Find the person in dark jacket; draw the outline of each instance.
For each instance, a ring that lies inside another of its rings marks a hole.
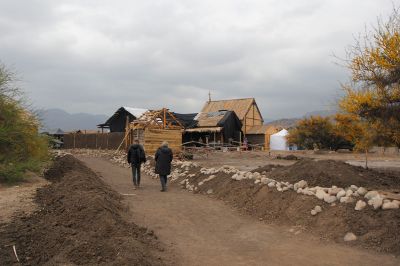
[[[141,174],[140,175],[141,169],[141,164],[146,162],[146,158],[145,153],[143,147],[139,144],[139,140],[135,138],[134,142],[136,142],[132,145],[131,145],[128,151],[127,159],[129,164],[131,165],[132,173],[132,177],[134,185],[134,189],[139,188],[140,184]]]
[[[155,155],[156,166],[155,167],[155,173],[159,175],[162,187],[161,192],[165,192],[167,189],[167,177],[171,172],[171,163],[173,158],[173,154],[171,149],[168,146],[168,144],[165,140],[157,151]]]

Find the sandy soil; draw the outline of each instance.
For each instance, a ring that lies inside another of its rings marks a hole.
[[[125,197],[125,201],[130,207],[132,216],[139,225],[151,228],[169,248],[172,252],[177,254],[176,265],[400,265],[400,260],[390,255],[380,254],[373,252],[322,241],[289,227],[268,225],[247,216],[242,215],[223,202],[201,195],[194,195],[172,186],[167,194],[159,192],[159,184],[145,175],[142,179],[143,189],[133,191],[130,174],[130,169],[120,167],[102,158],[98,158],[79,156],[88,166],[101,175],[104,181]],[[251,159],[244,167],[255,168],[263,158],[259,159]],[[234,165],[235,157],[231,161],[223,159],[224,164]]]
[[[4,223],[8,222],[15,216],[21,216],[29,214],[36,210],[37,206],[33,201],[37,189],[49,183],[45,179],[31,173],[29,179],[25,182],[18,185],[10,186],[0,185],[0,223]]]

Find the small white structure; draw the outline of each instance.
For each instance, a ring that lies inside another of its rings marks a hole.
[[[289,133],[286,129],[282,129],[282,130],[270,136],[270,150],[289,150],[289,146],[287,140],[287,136]]]

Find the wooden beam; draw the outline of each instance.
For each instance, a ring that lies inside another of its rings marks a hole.
[[[177,122],[179,126],[183,129],[184,127],[180,122],[172,113],[168,111],[169,115]]]
[[[166,108],[163,108],[163,129],[167,128],[166,127]]]

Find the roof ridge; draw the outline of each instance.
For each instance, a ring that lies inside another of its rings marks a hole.
[[[255,98],[253,97],[249,97],[245,98],[237,98],[229,99],[219,100],[215,100],[207,101],[207,103],[210,102],[216,102],[227,101],[242,100],[255,100]]]

